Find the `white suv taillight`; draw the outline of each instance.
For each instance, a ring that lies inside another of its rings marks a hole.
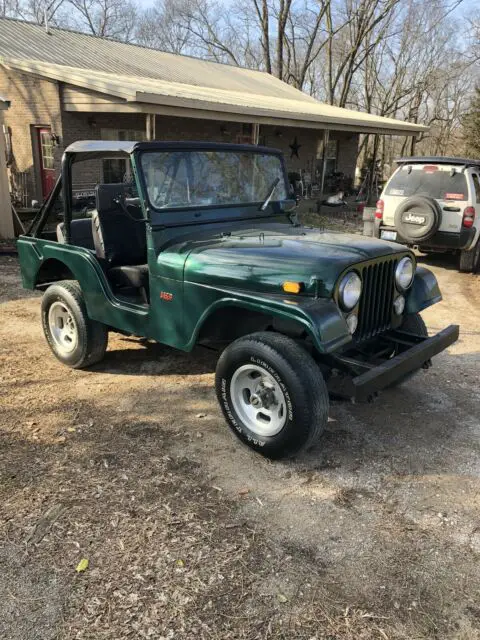
[[[379,199],[376,204],[375,218],[380,219],[384,218],[383,217],[384,207],[384,201],[380,199]]]
[[[471,228],[473,226],[475,218],[476,212],[474,207],[470,206],[464,209],[463,215],[462,226],[467,228]]]

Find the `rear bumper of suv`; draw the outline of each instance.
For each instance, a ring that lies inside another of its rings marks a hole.
[[[332,376],[328,382],[329,392],[357,401],[365,401],[371,399],[378,392],[392,385],[421,368],[428,368],[432,357],[440,353],[456,341],[459,336],[459,325],[451,325],[431,337],[426,337],[398,330],[389,332],[381,338],[396,346],[400,353],[392,358],[388,358],[380,364],[374,365],[362,359],[357,360],[353,357],[344,358],[341,356],[337,356],[338,364],[357,371],[363,371],[358,375],[348,375]]]
[[[380,233],[382,229],[389,231],[397,231],[397,238],[396,242],[410,246],[419,246],[420,248],[446,250],[456,250],[469,249],[474,241],[476,230],[475,228],[462,228],[460,232],[450,232],[438,231],[430,238],[426,242],[414,243],[402,237],[395,227],[384,226],[380,223],[375,225],[375,237],[380,238]]]

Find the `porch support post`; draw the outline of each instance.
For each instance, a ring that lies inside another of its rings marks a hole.
[[[323,195],[326,174],[327,162],[327,148],[329,141],[329,130],[325,129],[323,132],[323,139],[322,160],[320,182],[320,195]]]
[[[415,155],[415,151],[417,139],[417,134],[416,134],[412,136],[411,135],[411,140],[410,155],[413,156]]]
[[[260,125],[256,123],[252,123],[252,144],[254,145],[258,145],[259,141],[259,133]]]
[[[156,139],[156,118],[155,114],[147,113],[146,116],[146,137],[147,141],[151,141]]]
[[[378,186],[376,170],[376,163],[377,159],[379,142],[379,138],[378,134],[375,134],[374,137],[371,169],[369,178],[368,191],[368,204],[373,205],[377,201],[378,193],[375,192],[375,185]]]

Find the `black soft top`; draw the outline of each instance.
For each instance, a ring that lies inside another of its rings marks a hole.
[[[280,150],[268,147],[259,146],[248,144],[240,144],[194,141],[155,141],[149,142],[127,141],[82,140],[70,144],[65,150],[65,154],[85,154],[89,157],[100,157],[105,154],[109,154],[112,157],[129,155],[135,151],[142,150],[210,150],[237,151],[273,154],[282,154]]]

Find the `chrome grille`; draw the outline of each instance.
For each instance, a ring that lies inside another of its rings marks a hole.
[[[359,323],[355,336],[357,340],[366,340],[390,328],[391,326],[395,271],[398,261],[397,257],[363,267],[362,271],[363,287],[359,310]]]

